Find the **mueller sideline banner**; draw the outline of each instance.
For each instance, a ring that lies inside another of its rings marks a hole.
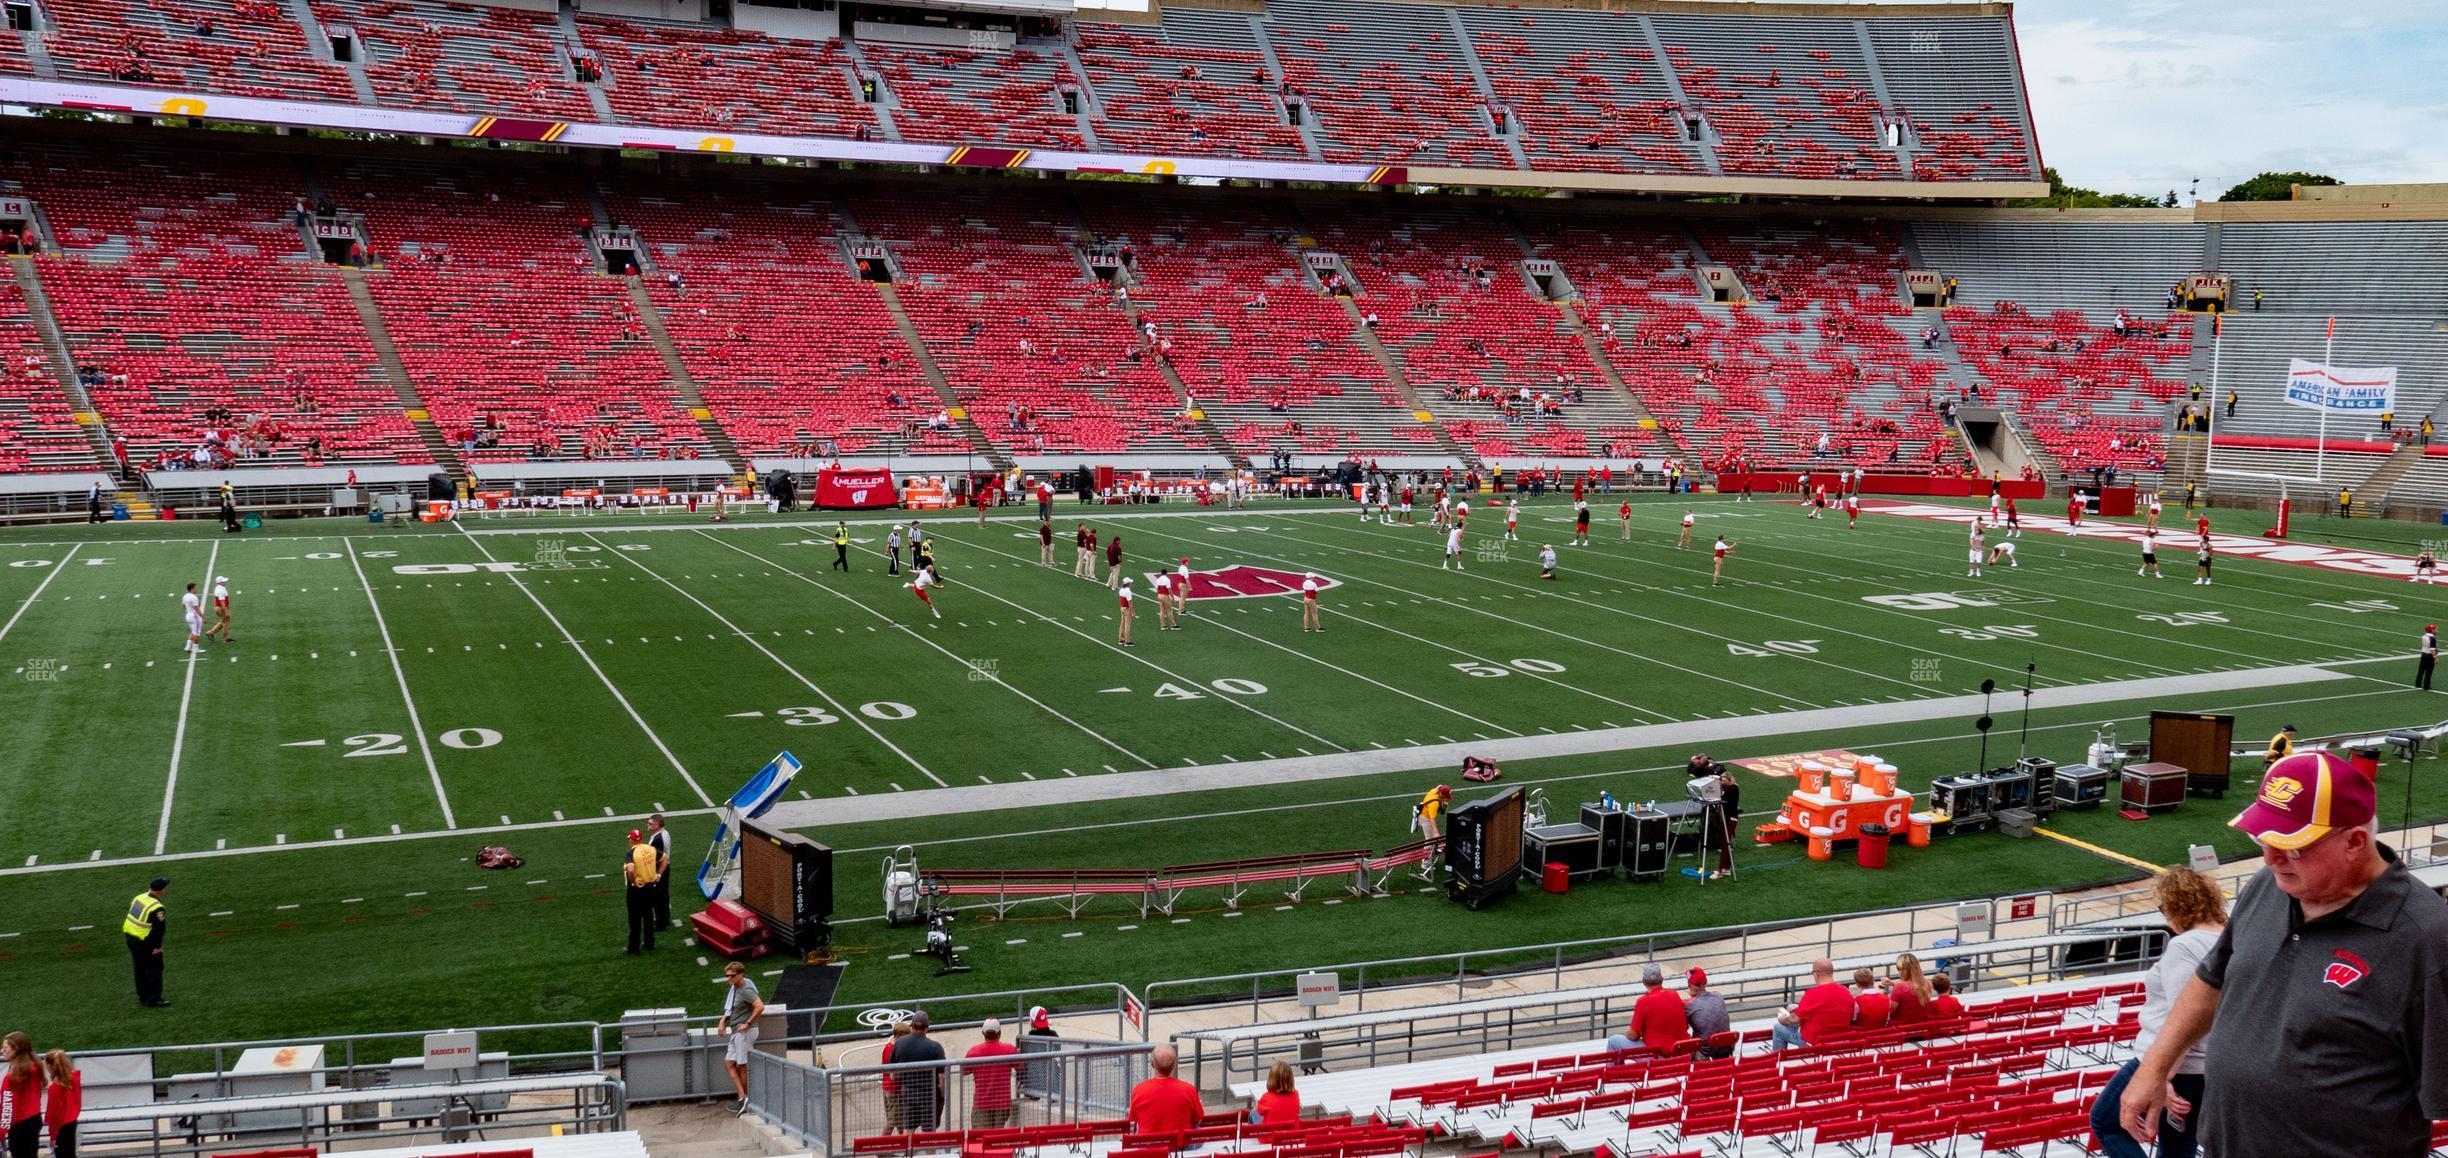
[[[814,505],[820,508],[836,509],[882,508],[896,505],[898,498],[891,472],[882,470],[823,469],[818,472],[813,497]]]

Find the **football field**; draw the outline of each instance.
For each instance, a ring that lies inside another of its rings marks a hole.
[[[1252,511],[1058,506],[1055,566],[1042,566],[1033,514],[928,516],[942,579],[935,618],[885,566],[886,516],[853,518],[848,571],[835,568],[830,517],[752,515],[724,525],[615,513],[389,530],[325,519],[223,537],[207,522],[30,528],[0,536],[0,992],[36,997],[23,1021],[86,1044],[616,1015],[624,1008],[703,1001],[717,966],[675,933],[645,962],[621,957],[621,835],[655,810],[673,817],[681,911],[718,802],[785,748],[807,765],[776,817],[838,847],[846,998],[1101,980],[1129,981],[1720,923],[2131,877],[2132,865],[2069,845],[1981,836],[1941,843],[1948,871],[1872,874],[1760,852],[1787,867],[1697,899],[1679,887],[1521,900],[1457,926],[1303,904],[1138,929],[1120,905],[1036,934],[969,925],[978,974],[942,982],[893,957],[913,938],[875,923],[875,861],[900,843],[945,866],[1138,865],[1402,842],[1405,801],[1454,776],[1461,751],[1489,756],[1569,809],[1575,792],[1679,797],[1681,758],[1700,747],[1725,760],[1839,746],[1889,755],[1911,788],[1976,765],[1982,681],[1997,680],[1989,762],[2013,758],[2028,664],[2033,753],[2073,763],[2104,720],[2138,740],[2150,708],[2234,711],[2243,743],[2293,721],[2310,735],[2448,716],[2407,684],[2415,638],[2442,606],[2433,588],[2330,567],[2223,557],[2213,587],[2194,585],[2189,532],[2160,550],[2165,579],[2140,577],[2130,541],[2033,518],[2012,566],[1966,576],[1964,528],[1930,513],[1808,520],[1790,503],[1636,499],[1627,542],[1611,498],[1592,497],[1594,543],[1575,547],[1568,499],[1524,504],[1518,542],[1501,538],[1501,509],[1476,503],[1459,572],[1442,567],[1442,531],[1361,519],[1349,506],[1264,503]],[[140,1018],[128,992],[115,914],[156,873],[173,877],[172,1009]],[[2125,856],[2165,862],[2202,839],[2240,856],[2221,801],[2141,823],[2066,813],[2057,826]],[[1133,647],[1118,645],[1115,595],[1073,575],[1072,529],[1084,519],[1121,543],[1140,596]],[[185,659],[178,595],[228,577],[235,640]],[[1187,558],[1196,580],[1181,631],[1159,631],[1148,577]],[[2307,529],[2373,537],[2361,550],[2410,555],[2423,528],[2364,522]],[[1303,633],[1295,586],[1320,575],[1326,633]],[[507,845],[528,864],[497,874],[472,867],[482,846]],[[1749,811],[1773,810],[1783,784],[1747,773]],[[1708,544],[1719,533],[1735,542],[1722,587],[1711,587]],[[1384,900],[1387,910],[1460,910],[1411,893]],[[1680,551],[1674,528],[1688,508],[1700,533]],[[2221,511],[2221,531],[2249,535],[2250,516]],[[1562,557],[1551,582],[1535,561],[1546,543]],[[2416,816],[2448,807],[2423,781]]]

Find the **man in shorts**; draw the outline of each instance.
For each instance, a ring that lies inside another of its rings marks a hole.
[[[2007,536],[2011,538],[2020,537],[2021,531],[2019,519],[2019,511],[2013,498],[2009,497],[2005,501],[2005,526]]]
[[[1506,507],[1506,517],[1504,538],[1509,541],[1517,541],[1519,537],[1517,531],[1519,501],[1517,497],[1508,499]]]
[[[2156,530],[2147,527],[2141,541],[2141,564],[2137,571],[2137,575],[2146,575],[2153,578],[2164,578],[2160,571],[2156,555]]]
[[[2013,541],[2002,541],[1989,549],[1987,561],[1988,565],[1995,565],[2001,561],[2011,568],[2020,567],[2015,556],[2016,549]]]
[[[1844,507],[1848,517],[1848,530],[1856,529],[1860,507],[1860,497],[1858,492],[1850,492],[1845,496]]]
[[[1450,568],[1457,571],[1464,570],[1462,555],[1463,529],[1457,526],[1448,530],[1444,556],[1440,565],[1440,569]]]
[[[1575,528],[1571,545],[1589,545],[1590,513],[1586,502],[1577,500],[1575,504]]]
[[[1976,519],[1969,532],[1967,577],[1979,577],[1986,550],[1985,535],[1986,523]]]
[[[2197,572],[2196,585],[2212,585],[2212,576],[2213,550],[2208,535],[2203,535],[2200,540],[2197,550]]]
[[[765,1006],[755,985],[747,976],[744,964],[734,960],[725,966],[726,990],[723,1007],[715,1032],[726,1039],[725,1066],[738,1098],[730,1108],[735,1115],[745,1114],[749,1058],[758,1037],[759,1025]]]
[[[932,602],[931,592],[938,584],[931,566],[924,566],[916,569],[913,576],[913,582],[903,585],[913,591],[917,598],[929,611],[933,618],[941,619],[940,610],[936,608]]]
[[[2411,581],[2430,585],[2437,584],[2437,561],[2432,550],[2425,548],[2418,555],[2414,563]]]

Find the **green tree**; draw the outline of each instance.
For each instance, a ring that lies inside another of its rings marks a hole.
[[[2010,206],[2050,208],[2159,208],[2160,200],[2148,196],[2121,194],[2107,194],[2091,189],[2068,185],[2053,166],[2043,170],[2051,192],[2045,198],[2019,199],[2008,202]]]
[[[2220,201],[2286,201],[2292,199],[2292,185],[2331,186],[2342,184],[2336,179],[2326,175],[2303,172],[2263,172],[2233,187],[2220,197]]]

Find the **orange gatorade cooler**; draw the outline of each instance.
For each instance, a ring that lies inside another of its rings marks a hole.
[[[1843,768],[1832,771],[1832,782],[1829,793],[1837,802],[1849,801],[1852,797],[1856,779],[1856,772],[1850,768]]]
[[[1893,795],[1897,790],[1897,782],[1898,772],[1894,765],[1885,763],[1877,763],[1861,775],[1861,783],[1866,791],[1875,796]]]
[[[1811,860],[1827,861],[1832,859],[1832,846],[1833,830],[1825,826],[1811,827],[1807,853]]]
[[[1931,841],[1932,814],[1924,812],[1909,813],[1906,837],[1908,846],[1919,848],[1928,847]]]
[[[1825,791],[1828,771],[1826,764],[1813,760],[1805,760],[1798,766],[1798,790],[1805,793],[1815,793]]]

